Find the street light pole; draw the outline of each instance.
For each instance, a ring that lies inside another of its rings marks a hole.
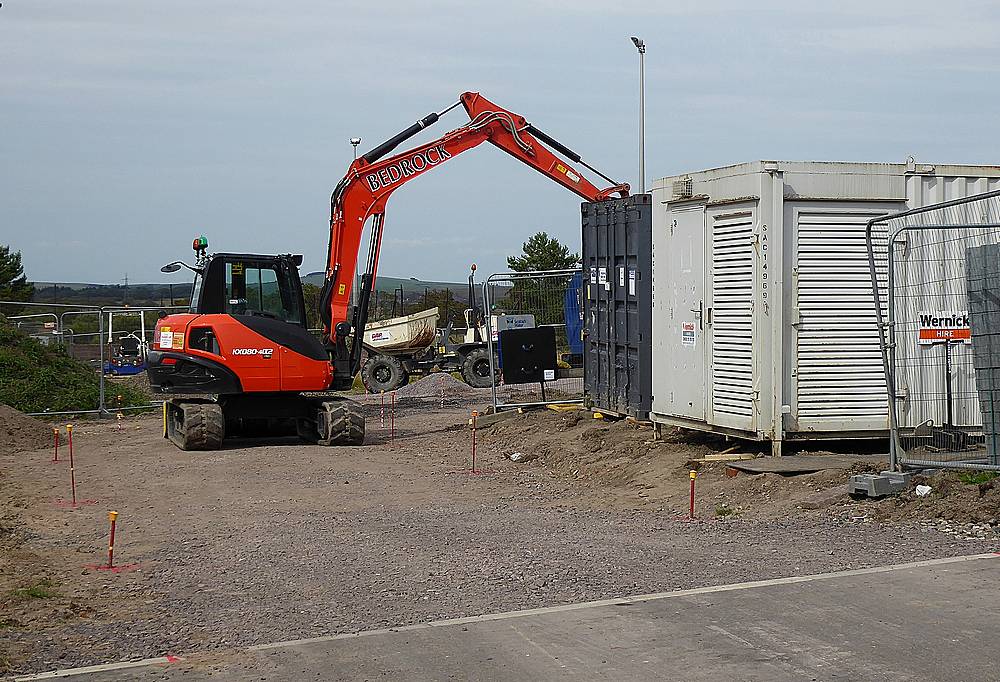
[[[640,82],[639,105],[639,189],[640,193],[645,193],[644,143],[644,66],[645,44],[639,37],[632,36],[631,40],[638,50],[639,56],[639,77]]]

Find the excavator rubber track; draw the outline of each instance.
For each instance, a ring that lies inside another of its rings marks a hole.
[[[302,396],[282,396],[282,404],[288,412],[281,418],[261,418],[259,410],[247,409],[255,402],[244,395],[240,400],[232,402],[193,398],[178,398],[164,401],[163,435],[183,450],[192,451],[219,450],[227,437],[252,436],[269,436],[276,437],[297,435],[304,441],[326,446],[362,445],[365,437],[365,420],[359,404],[346,398],[317,398]],[[264,408],[263,413],[273,412]]]
[[[222,408],[218,403],[205,400],[169,400],[164,403],[164,436],[168,438],[183,450],[215,450],[221,448],[225,435],[225,420]]]
[[[365,421],[358,404],[350,400],[342,399],[333,401],[325,401],[321,403],[317,411],[316,427],[318,432],[317,443],[321,445],[362,445],[365,434]]]

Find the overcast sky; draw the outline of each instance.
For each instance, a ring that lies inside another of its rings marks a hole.
[[[204,233],[215,250],[304,253],[306,272],[325,268],[330,193],[351,162],[350,136],[363,136],[362,152],[469,90],[477,90],[564,142],[608,175],[637,184],[638,57],[628,37],[637,34],[647,42],[647,179],[755,159],[902,161],[909,154],[924,162],[999,163],[1000,4],[994,0],[685,1],[507,0],[503,2],[383,0],[379,2],[216,0],[4,0],[0,13],[0,241],[22,251],[28,275],[40,281],[168,281],[157,269],[166,261],[190,256],[190,239]],[[579,250],[579,198],[485,144],[398,190],[389,202],[380,274],[460,281],[473,261],[485,272],[498,271],[531,233],[545,229]],[[417,140],[431,139],[461,124],[466,114],[459,108]]]

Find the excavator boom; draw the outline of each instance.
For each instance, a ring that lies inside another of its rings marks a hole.
[[[478,93],[465,92],[457,102],[440,113],[433,113],[355,160],[331,197],[331,232],[327,267],[321,305],[326,337],[333,350],[335,387],[349,384],[360,364],[361,354],[360,332],[367,317],[368,306],[376,275],[387,200],[396,189],[458,155],[487,141],[588,201],[605,200],[616,194],[622,197],[628,196],[629,186],[612,180],[584,162],[578,154],[530,124],[521,116],[500,107]],[[435,140],[387,157],[398,145],[437,121],[441,115],[460,105],[464,107],[470,119],[468,123]],[[361,279],[356,305],[351,312],[351,290],[364,227],[370,218],[372,222],[370,249]],[[603,190],[599,188],[544,144],[599,175],[611,185]],[[354,340],[349,348],[346,340],[353,332]]]

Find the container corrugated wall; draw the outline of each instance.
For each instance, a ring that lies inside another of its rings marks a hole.
[[[609,412],[647,419],[651,402],[650,376],[651,330],[651,198],[648,193],[621,199],[583,203],[582,214],[584,332],[584,388],[587,401],[595,407]]]

